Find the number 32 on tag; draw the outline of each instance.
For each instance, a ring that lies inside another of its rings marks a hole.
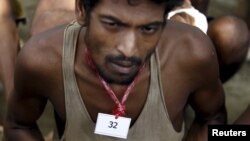
[[[131,121],[131,118],[122,117],[118,117],[117,120],[114,115],[105,114],[101,113],[99,113],[98,116],[95,129],[95,134],[97,134],[109,136],[120,138],[125,138],[126,140],[129,129]]]

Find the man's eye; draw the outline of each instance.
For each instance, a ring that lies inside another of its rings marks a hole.
[[[103,21],[104,25],[110,28],[118,28],[120,26],[119,23],[115,22],[110,22],[104,21],[104,23]]]
[[[111,23],[106,23],[107,25],[115,27],[116,26],[118,26],[118,24],[113,22],[109,22]]]
[[[152,34],[156,32],[158,28],[157,27],[147,26],[143,26],[145,27],[141,27],[141,31],[144,33],[148,34]]]

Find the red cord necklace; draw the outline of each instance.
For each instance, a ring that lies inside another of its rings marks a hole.
[[[121,103],[110,86],[99,74],[97,71],[96,67],[93,62],[93,60],[87,48],[85,46],[84,52],[86,60],[88,64],[94,71],[97,76],[101,82],[103,86],[107,92],[107,93],[115,103],[115,106],[113,112],[113,116],[114,114],[117,119],[120,116],[124,116],[126,112],[126,108],[125,103],[127,99],[135,85],[136,80],[137,82],[138,77],[142,71],[145,65],[143,65],[139,71],[138,75],[135,78],[132,82],[127,88],[122,98],[122,99]]]

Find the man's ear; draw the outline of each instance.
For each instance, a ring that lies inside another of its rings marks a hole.
[[[85,14],[83,4],[81,0],[76,0],[76,4],[75,2],[76,6],[74,7],[76,7],[75,11],[76,15],[76,19],[79,24],[81,25],[85,25],[86,24],[85,19],[86,21],[85,17],[86,19]]]

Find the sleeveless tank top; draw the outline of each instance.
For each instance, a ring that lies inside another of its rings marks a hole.
[[[64,35],[63,58],[63,71],[64,87],[65,95],[66,117],[66,123],[64,133],[60,141],[125,141],[122,139],[106,136],[98,135],[94,133],[95,125],[88,112],[81,97],[81,95],[77,83],[74,70],[74,64],[76,47],[78,36],[81,26],[76,22],[70,24],[66,27]],[[150,86],[148,94],[147,99],[141,112],[138,118],[132,126],[129,131],[128,136],[125,140],[130,141],[181,141],[184,135],[184,123],[183,123],[181,132],[176,132],[169,117],[165,103],[162,88],[159,64],[157,53],[154,53],[150,59]]]

